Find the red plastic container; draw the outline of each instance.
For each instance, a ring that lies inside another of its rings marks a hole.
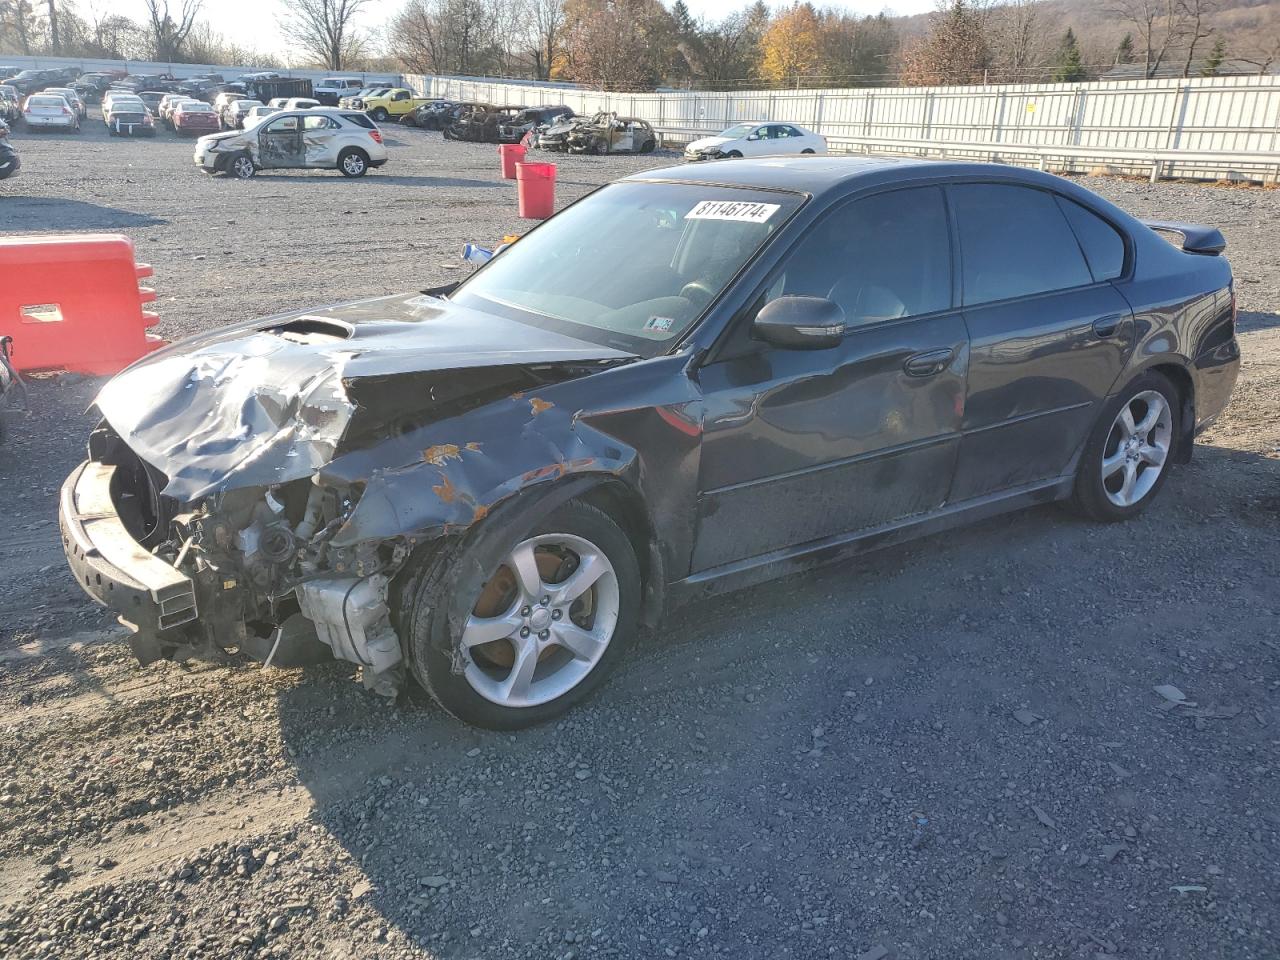
[[[499,150],[502,172],[505,179],[512,180],[516,179],[516,164],[524,161],[526,153],[526,148],[519,144],[500,144]]]
[[[156,300],[155,290],[139,286],[139,280],[152,275],[151,266],[135,263],[133,243],[123,235],[82,234],[2,237],[0,245],[0,335],[13,336],[12,360],[18,371],[65,371],[96,375],[112,374],[167,342],[145,332],[160,319],[142,305]]]
[[[516,172],[519,217],[527,219],[546,219],[554,213],[554,201],[556,166],[550,163],[522,163],[515,164]]]

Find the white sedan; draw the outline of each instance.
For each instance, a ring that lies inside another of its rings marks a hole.
[[[49,94],[35,94],[28,97],[23,108],[23,119],[28,129],[61,129],[79,133],[80,128],[79,117],[65,98],[59,95]]]
[[[822,136],[797,125],[785,123],[745,123],[730,127],[718,135],[697,140],[687,145],[684,156],[686,160],[697,161],[710,159],[827,153],[827,144]]]

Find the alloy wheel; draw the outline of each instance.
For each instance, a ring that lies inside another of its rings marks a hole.
[[[232,169],[234,174],[237,178],[246,179],[254,176],[254,170],[252,160],[246,156],[241,156],[234,159],[232,163]]]
[[[464,675],[473,690],[487,700],[504,707],[531,707],[562,697],[585,679],[598,664],[614,634],[622,602],[617,573],[605,552],[586,539],[568,534],[544,534],[524,540],[510,552],[482,590],[479,600],[465,623],[460,640],[465,663]]]
[[[346,173],[351,176],[359,176],[364,172],[365,166],[365,160],[358,154],[353,153],[346,155],[343,159],[343,168]]]
[[[1154,487],[1166,464],[1172,447],[1172,415],[1167,399],[1155,390],[1145,390],[1132,397],[1118,412],[1103,449],[1101,469],[1103,487],[1110,502],[1119,507],[1130,507],[1142,500]]]

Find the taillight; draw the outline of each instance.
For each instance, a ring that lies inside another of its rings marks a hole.
[[[374,129],[369,131],[371,138],[380,145],[383,141],[379,130]]]

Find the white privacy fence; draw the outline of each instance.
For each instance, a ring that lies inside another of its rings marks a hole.
[[[499,105],[566,105],[583,114],[605,109],[647,120],[670,141],[685,141],[716,132],[733,122],[774,120],[798,123],[824,134],[833,150],[1000,160],[1071,172],[1105,166],[1124,172],[1217,179],[1234,175],[1277,181],[1280,177],[1280,78],[1265,76],[1025,85],[727,92],[610,93],[545,85],[411,75],[404,80],[424,95],[484,101]]]

